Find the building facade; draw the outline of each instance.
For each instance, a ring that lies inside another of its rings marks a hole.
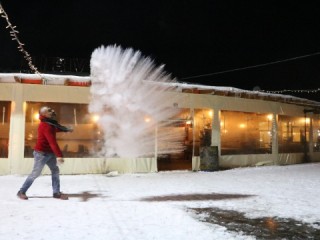
[[[219,165],[219,169],[265,165],[281,165],[320,161],[320,117],[319,113],[320,103],[283,95],[271,95],[231,88],[219,88],[181,84],[176,92],[167,92],[167,97],[172,99],[171,107],[178,108],[178,114],[172,119],[168,119],[167,129],[159,129],[155,131],[175,131],[183,135],[182,143],[185,151],[169,154],[158,154],[156,140],[154,157],[129,159],[119,158],[106,158],[98,154],[103,142],[103,137],[95,116],[89,113],[88,108],[90,97],[89,78],[66,76],[51,77],[51,81],[41,85],[33,75],[26,77],[6,74],[0,76],[0,108],[1,112],[0,135],[0,175],[13,174],[26,174],[30,172],[33,162],[32,152],[37,138],[37,128],[39,121],[37,116],[39,108],[44,105],[48,105],[54,108],[58,114],[60,124],[74,127],[74,133],[59,133],[56,137],[66,159],[65,163],[61,168],[61,174],[91,174],[115,171],[122,173],[155,172],[169,170],[201,170],[202,153],[207,148],[213,147],[217,150],[215,154]],[[179,98],[173,97],[178,94]]]

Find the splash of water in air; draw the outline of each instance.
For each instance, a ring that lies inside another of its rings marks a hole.
[[[99,123],[104,135],[104,145],[100,154],[106,157],[114,156],[135,158],[136,157],[149,156],[155,153],[166,153],[182,151],[182,135],[169,125],[167,120],[171,118],[177,113],[177,109],[172,106],[178,94],[174,94],[174,97],[169,97],[165,93],[169,91],[174,91],[177,86],[172,83],[176,82],[169,75],[165,73],[162,66],[156,67],[150,58],[142,56],[140,51],[134,51],[132,48],[124,49],[118,46],[103,46],[93,51],[91,58],[91,75],[92,85],[90,90],[92,98],[89,107],[89,112],[100,115]]]

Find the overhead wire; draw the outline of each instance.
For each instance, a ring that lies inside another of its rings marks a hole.
[[[245,70],[250,69],[272,65],[280,63],[292,61],[313,56],[320,55],[320,52],[316,52],[314,53],[308,54],[296,57],[280,60],[275,61],[266,63],[253,65],[251,66],[243,67],[232,69],[216,72],[205,74],[198,75],[181,78],[178,80],[185,80],[211,76],[228,73]],[[320,92],[320,88],[316,89],[298,89],[292,90],[288,89],[280,90],[269,91],[263,90],[258,90],[258,91],[270,93],[316,93]]]
[[[244,70],[261,67],[276,64],[291,61],[295,60],[309,57],[317,55],[320,55],[320,52],[317,52],[313,53],[296,57],[280,60],[266,63],[260,64],[244,67],[227,70],[216,72],[205,74],[198,75],[181,78],[180,79],[180,80],[193,79],[195,78],[206,77],[221,74],[227,73]]]

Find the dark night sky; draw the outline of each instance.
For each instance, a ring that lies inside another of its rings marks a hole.
[[[117,44],[123,47],[131,47],[154,59],[156,64],[166,64],[165,69],[180,81],[217,86],[230,86],[251,90],[256,86],[266,90],[299,89],[319,89],[320,67],[320,54],[310,57],[268,66],[197,78],[185,78],[287,59],[309,54],[320,52],[320,7],[306,1],[270,1],[186,0],[122,0],[108,1],[58,0],[34,1],[0,0],[12,23],[18,27],[20,40],[26,44],[26,50],[33,56],[90,58],[92,51],[102,45]],[[11,69],[19,67],[21,54],[17,50],[15,42],[11,40],[4,19],[0,18],[0,69]]]

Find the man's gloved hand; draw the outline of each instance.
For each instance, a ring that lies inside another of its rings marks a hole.
[[[60,157],[58,157],[57,160],[57,164],[59,165],[64,163],[64,158]]]

